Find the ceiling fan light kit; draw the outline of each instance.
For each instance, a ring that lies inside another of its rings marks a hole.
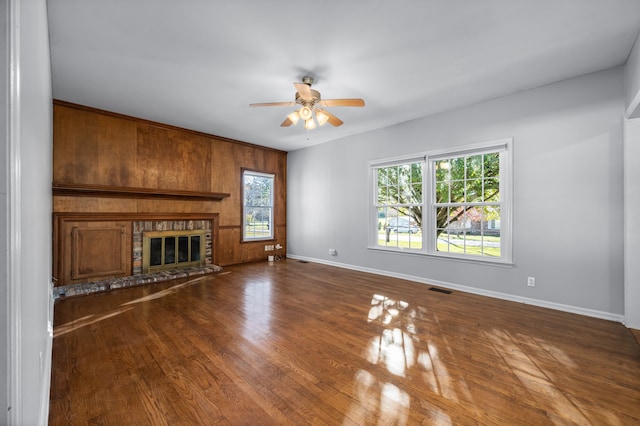
[[[321,127],[323,125],[328,121],[329,117],[322,109],[318,108],[316,110],[316,118],[318,122],[318,123]]]
[[[305,129],[310,130],[314,129],[316,126],[316,124],[313,118],[309,118],[311,119],[306,120],[304,125]]]
[[[298,111],[295,111],[287,115],[287,118],[295,125],[299,121],[300,117]]]
[[[337,127],[343,124],[343,121],[328,111],[315,106],[317,104],[326,107],[339,106],[364,107],[364,100],[358,98],[346,99],[338,99],[322,100],[319,92],[310,88],[314,80],[309,76],[304,76],[301,83],[293,83],[297,91],[295,95],[295,102],[279,102],[257,103],[250,104],[251,107],[268,106],[287,106],[302,105],[300,109],[289,114],[281,124],[282,127],[287,127],[296,124],[301,118],[304,122],[305,129],[310,130],[316,128],[316,123],[321,126],[328,122],[332,125]]]
[[[300,118],[306,121],[312,118],[312,111],[310,107],[305,105],[298,111]]]

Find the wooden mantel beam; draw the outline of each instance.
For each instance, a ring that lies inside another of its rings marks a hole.
[[[220,201],[230,196],[230,193],[221,193],[178,190],[155,189],[132,187],[125,187],[90,184],[62,183],[53,183],[52,188],[53,195],[62,196],[95,197],[129,198],[144,199],[173,199],[186,200],[209,201]]]

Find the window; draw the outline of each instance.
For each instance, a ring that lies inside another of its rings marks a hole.
[[[420,158],[380,164],[374,167],[375,185],[375,197],[377,245],[383,247],[392,247],[402,249],[422,249],[423,245],[422,234],[422,216],[424,200],[423,195],[423,180],[424,158]]]
[[[511,196],[511,139],[446,150],[434,151],[412,158],[371,163],[374,191],[372,214],[376,219],[373,223],[372,236],[372,247],[397,251],[407,249],[416,253],[499,262],[511,262]]]
[[[273,238],[273,225],[274,175],[246,170],[243,173],[243,240],[264,240]]]

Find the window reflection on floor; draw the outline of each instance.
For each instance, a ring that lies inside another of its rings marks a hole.
[[[371,338],[363,352],[363,356],[373,367],[368,370],[361,369],[354,376],[354,386],[358,401],[352,404],[344,423],[351,421],[362,424],[404,425],[408,424],[411,402],[409,394],[402,388],[403,380],[412,368],[419,367],[426,382],[431,382],[428,372],[433,378],[433,363],[428,352],[419,351],[416,347],[420,342],[415,321],[425,315],[426,309],[419,307],[412,307],[408,302],[394,299],[375,293],[372,298],[367,320],[370,324],[379,327],[379,334]],[[435,408],[434,415],[440,424],[450,424],[449,416]],[[428,348],[423,342],[421,347]]]
[[[343,423],[401,425],[413,423],[419,414],[433,424],[449,425],[459,422],[460,418],[452,419],[446,411],[447,404],[451,402],[464,407],[466,419],[487,419],[496,414],[485,404],[484,387],[477,385],[488,372],[487,368],[494,369],[502,375],[508,389],[513,389],[515,381],[518,390],[533,404],[538,400],[545,404],[545,415],[556,424],[589,424],[594,416],[592,402],[574,396],[558,383],[575,381],[575,387],[585,386],[589,378],[580,376],[578,363],[558,346],[542,338],[513,333],[506,329],[494,328],[479,331],[483,347],[495,355],[495,365],[480,365],[472,374],[466,369],[464,374],[476,375],[469,382],[457,372],[457,360],[473,363],[473,353],[465,352],[465,340],[447,341],[449,337],[457,338],[459,334],[445,332],[445,325],[441,324],[437,313],[424,307],[374,293],[366,320],[374,333],[363,349],[362,356],[370,367],[358,370],[354,375],[354,392],[356,399],[351,405]],[[596,409],[598,417],[606,420],[606,424],[622,424],[619,414],[602,407]],[[419,386],[430,397],[416,398],[415,386]],[[469,338],[478,339],[470,329]],[[559,375],[556,370],[559,365],[564,374]]]
[[[262,280],[249,283],[244,289],[243,309],[245,314],[245,321],[242,335],[248,339],[254,341],[260,340],[269,336],[271,331],[272,305],[272,282],[269,280]]]

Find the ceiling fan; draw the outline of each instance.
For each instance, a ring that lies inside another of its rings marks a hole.
[[[343,124],[343,121],[322,107],[342,106],[363,107],[365,103],[363,99],[356,98],[346,99],[334,99],[322,100],[319,92],[310,88],[315,80],[309,76],[304,76],[301,83],[295,82],[293,84],[297,91],[295,97],[295,101],[289,102],[278,102],[256,103],[249,104],[252,107],[275,106],[290,106],[301,105],[301,108],[287,115],[281,126],[286,127],[297,123],[301,118],[305,123],[304,125],[306,129],[312,129],[316,127],[316,121],[321,126],[328,122],[334,126],[339,126]]]

